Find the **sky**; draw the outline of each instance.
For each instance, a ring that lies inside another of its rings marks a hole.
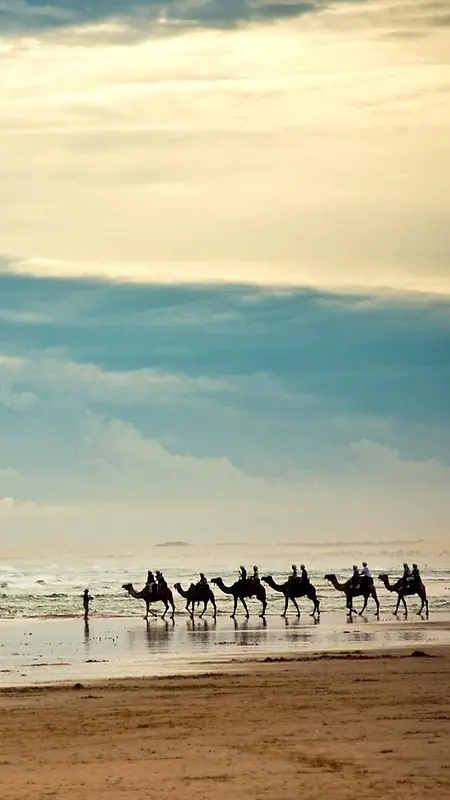
[[[447,0],[299,2],[295,0],[185,0],[134,2],[127,0],[0,0],[0,553],[46,548],[112,550],[175,539],[192,542],[375,541],[449,536],[450,510],[450,17]]]

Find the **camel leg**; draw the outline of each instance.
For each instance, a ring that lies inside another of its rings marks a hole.
[[[300,619],[300,609],[297,602],[296,598],[292,597],[291,600],[291,601],[296,609],[298,619],[299,617]]]
[[[289,600],[287,595],[285,595],[285,604],[283,614],[282,612],[281,617],[286,617],[288,606],[288,604]]]
[[[405,617],[409,616],[408,615],[408,609],[406,601],[404,596],[402,594],[401,599],[403,604]]]
[[[203,610],[199,616],[200,619],[202,619],[206,611],[207,607],[207,605],[208,601],[204,601],[204,606]]]
[[[376,616],[378,620],[379,618],[380,608],[380,604],[376,592],[374,592],[373,597],[376,603]]]
[[[231,618],[235,619],[237,608],[237,603],[238,599],[236,594],[234,597],[234,604],[233,613],[231,614]]]
[[[189,607],[191,603],[191,601],[188,601],[186,604],[185,609],[191,617],[193,620],[194,614],[194,603],[192,603],[192,612]]]
[[[267,605],[267,601],[263,600],[265,601],[261,601],[262,603],[262,610],[259,616],[261,617],[259,618],[264,618],[265,616],[266,609]]]
[[[168,610],[168,604],[167,600],[164,599],[164,604],[165,608],[164,613],[163,613],[161,618],[164,620]]]
[[[217,608],[216,603],[214,599],[211,599],[211,601],[213,608],[213,618],[216,619],[217,613]]]
[[[172,620],[174,619],[175,609],[175,605],[172,599],[171,602],[171,607],[172,611],[170,617],[171,615]]]
[[[313,613],[309,616],[313,616],[317,613],[318,618],[320,615],[320,603],[318,599],[316,598],[314,601],[314,608]]]
[[[244,598],[241,597],[240,599],[243,606],[245,610],[247,620],[248,618],[249,620],[249,613],[247,605]]]
[[[359,616],[362,616],[367,606],[368,600],[368,596],[364,596],[364,601],[363,606],[360,612],[359,611]]]

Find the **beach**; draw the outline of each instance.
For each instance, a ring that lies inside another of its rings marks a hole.
[[[409,616],[393,616],[395,599],[380,586],[381,613],[378,621],[372,603],[363,616],[347,617],[342,595],[324,582],[320,565],[313,574],[321,600],[321,617],[311,617],[311,604],[302,600],[300,619],[291,607],[282,619],[283,601],[276,593],[269,593],[266,619],[261,619],[259,602],[250,600],[248,620],[240,607],[235,621],[229,617],[233,606],[229,596],[217,594],[218,615],[190,618],[178,596],[174,619],[161,619],[162,606],[144,620],[145,604],[128,596],[120,587],[126,577],[138,581],[138,569],[132,564],[91,563],[48,565],[20,562],[3,567],[2,618],[0,622],[0,791],[7,800],[34,798],[124,798],[146,793],[164,800],[178,793],[213,800],[251,798],[277,799],[283,795],[344,800],[355,798],[423,798],[429,790],[435,799],[450,797],[450,772],[447,755],[450,730],[448,690],[450,654],[449,570],[429,568],[427,583],[431,607],[430,619],[417,615],[417,597],[409,600]],[[93,612],[86,622],[80,610],[82,585],[94,588]],[[175,561],[167,570],[171,583],[180,575],[187,585],[193,574],[192,565],[179,566]],[[210,569],[211,575],[221,571],[232,581],[233,575],[229,560]]]
[[[435,799],[450,796],[450,764],[447,757],[450,732],[450,702],[448,694],[450,648],[430,647],[426,655],[413,657],[410,649],[302,655],[287,658],[253,658],[244,663],[227,662],[220,670],[196,675],[66,683],[54,686],[3,687],[0,691],[0,733],[2,744],[0,760],[0,790],[5,800],[52,797],[115,799],[152,794],[163,800],[179,795],[217,800],[248,797],[275,800],[281,796],[318,798],[326,796],[341,800],[357,798],[422,798],[431,792]]]

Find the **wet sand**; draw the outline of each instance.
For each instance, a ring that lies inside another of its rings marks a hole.
[[[186,616],[177,615],[175,622],[152,618],[147,624],[142,618],[92,618],[87,626],[81,618],[26,619],[0,622],[0,686],[82,680],[194,673],[206,668],[219,670],[225,661],[281,654],[298,655],[337,650],[393,648],[402,646],[421,647],[450,644],[450,619],[446,613],[434,614],[430,622],[413,615],[407,620],[386,615],[378,622],[371,615],[348,622],[344,613],[322,614],[320,624],[305,614],[299,619],[291,616],[285,621],[278,615],[269,615],[265,622],[254,615],[247,621],[241,617],[234,623],[227,614],[219,616],[216,623],[210,618],[193,622]]]
[[[291,661],[261,661],[230,666],[215,674],[138,679],[70,685],[0,688],[0,791],[5,800],[57,797],[79,800],[95,797],[111,800],[148,795],[164,800],[180,795],[216,800],[252,798],[275,800],[285,796],[344,800],[382,798],[419,800],[428,794],[443,800],[450,796],[450,763],[447,749],[450,741],[449,648],[429,648],[429,657],[412,657],[409,650],[298,656]]]

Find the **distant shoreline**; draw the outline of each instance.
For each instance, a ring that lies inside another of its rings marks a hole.
[[[175,540],[177,541],[169,541],[155,544],[154,547],[162,548],[179,547],[192,547],[191,543],[180,540]]]

